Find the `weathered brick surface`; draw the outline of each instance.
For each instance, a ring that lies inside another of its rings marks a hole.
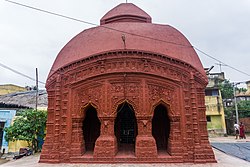
[[[93,28],[82,32],[68,43],[59,54],[50,72],[46,85],[48,96],[48,111],[47,134],[40,161],[53,163],[66,162],[86,163],[93,162],[102,163],[135,162],[193,162],[202,163],[215,161],[209,142],[205,123],[206,119],[205,115],[204,92],[207,82],[206,75],[196,53],[186,38],[172,27],[153,24],[147,14],[131,4],[123,4],[104,18],[102,24],[107,24],[114,28],[123,28],[132,33],[136,33],[154,38],[173,41],[169,43],[142,38],[134,35],[125,34],[101,27]],[[122,129],[119,117],[124,120],[128,110],[132,116],[127,122],[133,125],[132,130]],[[128,8],[136,15],[119,14],[122,5],[122,12],[124,8]],[[122,135],[130,135],[129,145],[124,144]],[[125,112],[124,119],[119,113]],[[173,43],[180,43],[180,46]],[[89,119],[94,121],[86,121]]]

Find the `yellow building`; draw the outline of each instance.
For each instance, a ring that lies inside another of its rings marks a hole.
[[[27,91],[26,88],[11,84],[6,84],[4,85],[0,85],[0,95],[10,94],[11,93],[20,92]]]
[[[14,142],[9,141],[11,142],[7,143],[9,144],[8,147],[8,152],[14,153],[19,152],[20,147],[21,148],[28,147],[28,143],[26,141],[18,140]]]
[[[205,91],[205,103],[206,107],[207,125],[208,131],[210,136],[217,135],[226,135],[226,127],[224,111],[223,103],[221,93],[218,86],[219,83],[224,80],[224,74],[223,72],[221,73],[216,73],[208,74],[209,83]]]

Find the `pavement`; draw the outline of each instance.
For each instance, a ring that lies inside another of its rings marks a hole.
[[[217,163],[198,164],[188,163],[182,164],[178,163],[166,164],[67,164],[63,163],[59,164],[54,164],[38,163],[40,155],[41,154],[36,154],[32,156],[24,157],[20,159],[16,160],[11,160],[3,164],[0,164],[1,167],[175,167],[179,166],[188,167],[233,167],[237,166],[242,167],[250,167],[250,162],[247,161],[238,157],[230,155],[231,152],[236,152],[241,151],[245,148],[249,150],[250,136],[245,139],[237,140],[232,136],[228,136],[230,137],[214,137],[209,139],[211,144],[214,148],[213,149],[217,162]],[[228,154],[228,151],[224,151],[223,148],[227,148],[228,147],[230,147],[229,152]],[[238,149],[235,149],[234,145],[237,145]],[[222,147],[222,148],[219,148],[221,143]],[[243,149],[239,147],[243,146]]]
[[[210,138],[210,142],[212,146],[212,147],[225,153],[239,158],[247,161],[250,162],[250,140],[249,138],[245,139],[238,139],[236,140],[234,136],[232,136],[225,138],[220,138],[220,140],[217,138]]]

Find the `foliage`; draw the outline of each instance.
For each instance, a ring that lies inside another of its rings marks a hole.
[[[44,138],[44,133],[40,133],[45,129],[47,117],[47,112],[45,111],[39,111],[28,109],[23,111],[22,111],[19,116],[15,119],[13,124],[9,127],[4,129],[6,133],[5,138],[8,141],[24,140],[27,141],[30,147],[37,152],[38,150],[38,142],[37,138],[39,137]]]
[[[229,99],[234,97],[233,86],[232,82],[231,84],[229,80],[225,79],[225,81],[221,83],[219,83],[219,88],[221,92],[222,98],[225,99]]]
[[[235,114],[235,106],[230,106],[232,107],[224,107],[224,113],[227,118],[230,118],[234,116]]]
[[[238,107],[239,115],[241,118],[246,117],[250,117],[250,101],[242,101],[238,102]]]
[[[242,92],[244,93],[247,92],[247,89],[245,88],[236,88],[236,89],[239,93],[243,93]]]
[[[238,102],[237,103],[238,111],[240,119],[241,118],[250,117],[250,101],[240,101]],[[228,117],[233,117],[231,116],[235,115],[235,105],[229,107],[225,107],[224,112],[225,110],[225,115]]]

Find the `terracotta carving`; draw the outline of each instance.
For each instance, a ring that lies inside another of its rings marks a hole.
[[[200,163],[215,162],[214,154],[208,141],[208,136],[206,128],[206,123],[204,99],[204,91],[207,84],[207,79],[199,58],[186,38],[179,32],[170,26],[151,23],[151,17],[138,7],[130,3],[123,3],[108,12],[101,20],[101,26],[83,31],[70,41],[60,52],[53,65],[46,84],[48,95],[48,112],[47,133],[39,162],[54,163],[117,163],[124,162],[128,163],[149,162],[163,163],[178,162],[189,162]]]

